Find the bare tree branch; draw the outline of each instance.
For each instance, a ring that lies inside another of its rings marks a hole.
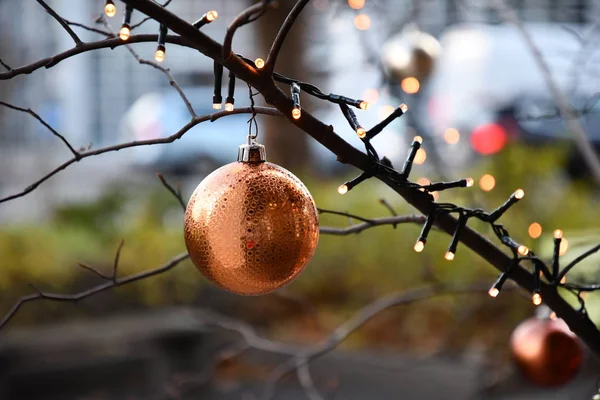
[[[154,62],[141,58],[133,48],[132,46],[127,43],[125,45],[126,48],[139,64],[144,65],[148,65],[160,71],[165,74],[169,81],[169,83],[177,92],[184,103],[191,117],[194,118],[197,116],[189,100],[170,72],[170,70],[161,66]],[[114,34],[103,15],[101,21],[107,30]]]
[[[165,188],[177,199],[179,203],[182,207],[185,212],[186,208],[186,203],[183,199],[181,194],[179,190],[177,190],[174,188],[167,182],[162,173],[157,173],[157,176]]]
[[[83,44],[81,40],[70,27],[65,21],[62,17],[61,17],[50,7],[42,0],[35,0],[63,27],[63,29],[70,35],[74,42],[76,47],[80,46]]]
[[[86,158],[114,151],[118,151],[127,148],[150,145],[170,143],[180,138],[193,127],[205,121],[214,121],[225,116],[235,114],[250,113],[255,112],[259,114],[277,116],[281,116],[280,112],[273,108],[267,107],[255,107],[252,109],[249,107],[236,108],[232,111],[222,111],[207,115],[195,117],[177,132],[164,138],[136,141],[129,142],[79,153],[79,157],[74,157],[60,165],[36,181],[20,192],[8,196],[0,199],[0,203],[6,202],[26,195],[34,190],[41,184],[49,179],[72,164]]]
[[[120,254],[122,249],[124,245],[124,239],[121,240],[114,258],[113,267],[112,279],[113,283],[117,283],[117,275],[119,263]]]
[[[397,216],[397,214],[396,212],[389,202],[383,198],[382,197],[379,201],[390,213],[393,216]]]
[[[145,17],[138,23],[131,26],[130,31],[132,31],[137,28],[146,23],[147,21],[153,19],[149,17]],[[162,7],[164,7],[168,6],[171,2],[173,0],[166,0],[165,3],[162,4]]]
[[[2,329],[14,316],[24,304],[38,300],[46,300],[60,302],[75,302],[112,288],[125,285],[131,283],[153,276],[161,274],[173,268],[189,257],[187,253],[181,253],[163,265],[155,269],[149,270],[106,282],[81,292],[73,294],[60,294],[44,292],[34,287],[38,293],[21,297],[0,321],[0,329]]]
[[[277,59],[279,53],[287,35],[291,29],[299,15],[310,0],[298,0],[287,16],[278,32],[276,37],[269,51],[264,68],[264,73],[270,76],[273,73]]]
[[[0,65],[1,65],[8,71],[12,71],[12,68],[7,64],[0,59]]]
[[[340,228],[324,226],[321,226],[319,230],[322,234],[338,235],[343,236],[352,234],[356,234],[373,227],[385,225],[391,225],[395,227],[396,225],[404,223],[412,223],[421,224],[425,222],[426,217],[421,215],[408,215],[404,216],[386,217],[371,219],[362,223],[349,226],[345,228]]]
[[[83,43],[81,46],[75,47],[50,57],[45,58],[24,66],[16,68],[8,68],[7,72],[0,73],[0,80],[5,80],[10,79],[18,75],[29,74],[41,68],[49,69],[64,60],[82,53],[99,49],[108,48],[113,49],[117,47],[132,43],[149,42],[156,42],[159,36],[155,34],[143,34],[139,35],[133,35],[125,42],[117,37],[110,38],[94,42]],[[182,46],[194,48],[187,43],[184,39],[179,36],[173,35],[167,35],[165,42]],[[3,63],[6,68],[8,66]]]
[[[79,152],[75,150],[65,137],[53,128],[35,112],[29,108],[25,109],[5,102],[0,100],[0,105],[1,105],[14,110],[29,114],[30,115],[37,120],[55,136],[59,138],[65,145],[77,160],[81,156]]]
[[[291,358],[278,366],[270,375],[265,385],[262,396],[262,400],[268,400],[274,398],[277,382],[300,367],[333,350],[351,334],[359,329],[372,318],[383,311],[401,305],[405,305],[438,296],[446,295],[477,294],[488,293],[489,283],[478,283],[468,286],[453,284],[441,284],[412,289],[404,292],[390,294],[380,298],[358,311],[348,320],[342,324],[320,343],[297,353]]]
[[[232,48],[232,42],[237,29],[249,22],[253,16],[259,15],[264,12],[271,2],[271,0],[261,0],[261,1],[249,7],[236,16],[227,29],[222,46],[221,58],[224,60],[228,60],[233,55]]]
[[[591,144],[583,126],[574,113],[567,96],[561,90],[553,78],[550,69],[541,52],[538,48],[513,9],[508,6],[504,0],[495,0],[494,3],[506,20],[511,23],[518,29],[522,36],[540,70],[548,88],[557,103],[561,116],[566,119],[568,127],[573,135],[578,148],[592,175],[598,184],[600,184],[600,162]]]
[[[68,25],[78,27],[88,31],[100,34],[108,38],[116,37],[113,33],[105,31],[80,23],[68,20],[63,18],[63,19]]]
[[[108,276],[107,276],[95,269],[87,265],[82,263],[78,263],[77,265],[84,269],[85,269],[93,273],[102,279],[112,281],[112,278]]]

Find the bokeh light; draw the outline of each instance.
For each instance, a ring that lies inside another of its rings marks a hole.
[[[499,152],[505,145],[507,141],[507,135],[503,127],[496,124],[487,124],[478,127],[473,130],[471,137],[471,144],[474,150],[479,153],[485,155],[490,155]]]
[[[365,4],[365,0],[348,0],[348,5],[353,9],[358,10],[363,8]]]
[[[354,24],[357,29],[362,30],[368,30],[371,26],[371,21],[370,17],[366,14],[359,14],[355,16],[354,20]]]
[[[542,227],[539,223],[535,222],[534,222],[532,223],[531,223],[528,229],[528,233],[531,238],[536,239],[540,237],[542,233]]]
[[[395,109],[395,107],[391,105],[385,105],[378,108],[378,115],[379,119],[383,119],[382,120],[389,116]]]
[[[414,77],[406,77],[408,78],[404,78],[401,82],[401,87],[404,92],[408,94],[413,94],[417,93],[420,89],[420,83],[418,79]]]
[[[559,251],[559,255],[562,256],[567,253],[569,245],[569,244],[567,239],[563,237],[561,241]]]
[[[447,128],[444,134],[444,140],[449,144],[457,144],[460,138],[460,135],[458,130],[454,128]]]
[[[424,163],[427,157],[426,151],[422,148],[418,149],[416,154],[415,156],[414,163],[419,165]]]
[[[481,177],[479,181],[479,185],[480,189],[487,192],[493,190],[496,184],[496,182],[494,176],[490,174],[486,174]]]
[[[368,102],[372,104],[374,104],[378,102],[380,96],[379,91],[375,88],[370,88],[366,90],[365,90],[363,94],[363,99]]]

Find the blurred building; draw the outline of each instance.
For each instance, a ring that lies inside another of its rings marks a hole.
[[[73,143],[84,146],[92,143],[96,146],[116,141],[119,130],[119,123],[123,114],[134,101],[149,90],[168,87],[168,82],[160,72],[148,67],[140,67],[123,46],[113,50],[105,49],[86,53],[59,63],[49,71],[41,69],[32,74],[17,78],[14,85],[4,85],[2,96],[16,104],[34,109],[61,132],[65,132]],[[47,57],[73,47],[72,40],[56,22],[35,2],[19,1],[0,1],[0,28],[5,39],[1,47],[3,61],[14,67],[26,64],[43,57]],[[399,11],[387,16],[384,33],[398,30],[407,19],[416,22],[424,29],[436,35],[449,25],[467,22],[499,23],[500,19],[488,0],[459,1],[455,0],[389,0],[376,2],[377,13],[384,14],[386,9]],[[596,22],[600,13],[600,2],[593,0],[511,0],[523,20],[530,21],[585,23]],[[210,1],[178,0],[168,6],[171,11],[191,22],[210,9],[218,10],[222,21],[204,27],[203,31],[218,41],[223,37],[227,21],[243,8],[243,1]],[[211,84],[212,63],[207,57],[191,57],[189,52],[175,46],[167,46],[167,58],[165,65],[171,69],[182,86]],[[33,142],[55,143],[36,121],[12,115],[0,120],[0,139],[5,147]],[[71,1],[49,0],[49,4],[64,18],[104,29],[101,24],[93,24],[102,11],[102,1]],[[315,3],[315,8],[325,11],[324,23],[329,29],[312,30],[322,40],[329,40],[339,47],[335,37],[339,32],[333,26],[339,11],[348,9],[345,0],[323,0]],[[236,37],[235,46],[250,56],[255,50],[252,24]],[[151,59],[155,46],[152,42],[135,45],[135,50],[141,57]],[[135,32],[152,34],[158,30],[157,22],[149,21]],[[74,28],[84,41],[98,40],[99,35]],[[110,21],[113,31],[118,31],[122,16],[122,4],[118,4],[120,13]],[[139,22],[143,16],[134,12],[133,23]],[[322,48],[314,57],[323,58]]]
[[[3,99],[9,99],[14,104],[34,109],[54,127],[67,135],[74,144],[86,145],[91,142],[96,146],[115,141],[118,134],[120,118],[136,99],[151,90],[169,89],[169,83],[161,72],[146,66],[140,67],[124,46],[113,50],[105,49],[85,53],[61,62],[49,71],[41,69],[31,74],[17,78],[9,93],[2,93]],[[66,50],[73,47],[73,42],[57,22],[52,19],[36,2],[0,1],[0,25],[4,38],[2,60],[12,67],[21,66]],[[182,86],[211,84],[212,61],[202,56],[192,56],[176,46],[167,45],[166,67],[170,68]],[[0,122],[0,138],[5,146],[17,145],[46,139],[53,142],[46,131],[34,119],[20,117],[10,114],[10,118],[3,118]],[[171,11],[193,22],[210,9],[216,9],[224,22],[229,20],[244,6],[239,2],[177,0],[168,7]],[[103,10],[103,2],[90,0],[69,2],[60,0],[49,0],[48,4],[67,20],[79,22],[104,30],[102,24],[93,23]],[[203,31],[216,40],[221,40],[225,31],[226,23],[204,26]],[[143,43],[135,45],[135,51],[143,58],[152,59],[156,44],[152,43]],[[235,45],[245,49],[251,48],[252,35],[241,34],[236,37]],[[158,33],[158,24],[154,21],[149,21],[134,31],[138,33]],[[101,35],[74,28],[83,41],[100,40]],[[122,4],[118,4],[119,14],[109,21],[113,31],[118,32],[122,18]],[[133,24],[142,20],[143,15],[133,12]],[[253,27],[244,27],[245,33]]]

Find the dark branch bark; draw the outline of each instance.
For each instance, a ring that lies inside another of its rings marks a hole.
[[[161,274],[173,268],[189,257],[187,253],[182,253],[158,268],[130,275],[126,277],[109,281],[86,290],[75,294],[60,294],[44,292],[34,287],[37,293],[30,295],[21,297],[13,306],[5,316],[0,321],[0,329],[2,329],[14,316],[24,304],[38,300],[46,300],[60,302],[75,302],[91,296],[114,287],[121,286],[131,283],[153,276]]]
[[[207,121],[213,121],[231,114],[252,113],[253,111],[250,107],[236,108],[232,111],[222,111],[207,115],[194,118],[179,131],[169,136],[164,138],[129,142],[79,153],[78,157],[74,157],[65,162],[20,192],[0,199],[0,203],[6,202],[26,195],[34,190],[41,184],[49,179],[72,164],[81,160],[89,157],[133,147],[170,143],[182,137],[190,129],[200,123]],[[265,107],[254,107],[254,111],[260,114],[279,116],[281,115],[276,109]]]
[[[76,151],[64,136],[58,132],[53,128],[44,120],[36,113],[30,108],[25,109],[2,101],[0,101],[0,105],[1,105],[14,110],[29,114],[30,115],[37,120],[55,136],[59,138],[65,145],[73,155],[75,159],[80,157],[80,153]]]
[[[0,80],[6,80],[22,74],[29,74],[41,68],[49,69],[64,60],[82,53],[99,49],[108,48],[113,49],[117,47],[132,43],[149,42],[156,42],[159,35],[151,34],[143,34],[141,35],[132,35],[126,43],[119,38],[111,38],[94,42],[85,43],[80,46],[72,48],[56,55],[42,59],[30,64],[20,67],[12,69],[3,63],[7,70],[6,72],[0,73]],[[167,35],[166,42],[177,45],[194,48],[181,37],[173,35]]]
[[[320,233],[325,234],[344,236],[352,234],[356,234],[373,227],[387,225],[395,226],[404,223],[412,223],[421,224],[425,222],[425,217],[418,215],[409,215],[405,216],[401,216],[378,218],[372,219],[367,222],[353,225],[345,228],[341,228],[322,226],[320,228]]]
[[[299,15],[310,0],[299,0],[290,12],[282,25],[270,49],[264,68],[265,74],[270,76],[273,73],[277,59],[279,53],[287,35],[291,29]]]
[[[70,27],[62,17],[61,17],[50,7],[42,0],[35,0],[63,27],[63,28],[71,37],[75,43],[76,47],[80,46],[83,44],[81,40]]]

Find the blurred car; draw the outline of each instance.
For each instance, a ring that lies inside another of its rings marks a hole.
[[[133,148],[131,162],[136,166],[149,169],[184,174],[199,172],[204,174],[236,159],[238,146],[245,142],[248,131],[249,114],[233,114],[212,122],[201,123],[192,128],[181,138],[171,143],[162,145],[142,146]],[[171,135],[183,127],[190,119],[189,112],[176,92],[170,91],[166,93],[148,93],[139,98],[125,114],[121,123],[121,133],[125,141],[156,139]],[[402,135],[404,125],[400,117],[372,141],[381,154],[399,162],[405,157],[407,141]],[[338,106],[325,107],[315,110],[314,115],[325,123],[334,126],[336,132],[345,140],[357,148],[364,151],[364,145],[347,123]],[[309,139],[309,147],[313,161],[319,164],[322,174],[334,174],[344,167],[337,161],[336,156],[315,140]],[[212,104],[212,87],[183,88],[198,116],[213,113]],[[367,130],[385,117],[376,107],[368,111],[356,110],[360,122]],[[239,95],[236,99],[236,107],[249,106],[249,98]],[[387,111],[394,100],[382,97],[380,101],[388,101]]]
[[[556,113],[556,106],[550,97],[547,85],[536,61],[520,32],[513,25],[496,25],[466,24],[450,27],[441,37],[442,53],[425,94],[425,106],[428,117],[427,130],[441,142],[445,142],[447,130],[453,128],[459,131],[463,139],[454,149],[460,156],[462,163],[468,163],[474,155],[489,155],[500,151],[509,140],[522,140],[529,143],[537,144],[569,139],[570,135],[562,118],[532,118]],[[527,23],[525,29],[548,65],[553,78],[559,86],[571,99],[575,108],[581,107],[596,91],[590,83],[597,80],[590,69],[595,67],[593,61],[574,70],[573,61],[581,49],[581,42],[564,24]],[[582,122],[594,142],[600,142],[600,127],[598,123],[598,108],[594,107],[588,115],[582,116]],[[574,74],[580,74],[579,81],[584,85],[574,85]]]

